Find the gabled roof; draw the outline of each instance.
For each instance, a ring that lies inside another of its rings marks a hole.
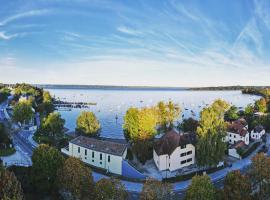
[[[239,134],[241,136],[245,136],[248,132],[246,125],[247,127],[247,123],[245,119],[241,118],[241,119],[236,120],[229,124],[228,127],[228,131],[234,133]]]
[[[171,155],[177,147],[189,144],[193,144],[194,145],[196,141],[196,134],[194,133],[188,133],[180,134],[175,131],[176,130],[171,130],[162,136],[159,140],[155,142],[154,147],[154,149],[158,156],[159,155]]]
[[[120,143],[106,140],[101,139],[97,138],[93,138],[82,136],[80,136],[70,141],[70,143],[83,147],[89,149],[96,151],[114,155],[121,156],[123,155],[127,147],[127,144]]]
[[[264,130],[264,127],[261,125],[257,125],[254,129],[253,131],[256,133],[259,133]]]

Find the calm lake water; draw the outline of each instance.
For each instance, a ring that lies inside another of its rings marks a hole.
[[[175,103],[179,104],[182,110],[181,116],[183,115],[184,118],[193,117],[198,119],[200,110],[207,105],[212,103],[215,99],[220,98],[225,100],[239,107],[245,107],[247,104],[252,103],[259,98],[258,96],[246,95],[242,94],[241,91],[187,91],[149,90],[116,90],[82,89],[48,89],[52,95],[65,101],[78,102],[90,102],[97,103],[97,105],[90,106],[90,108],[78,109],[73,109],[70,111],[60,111],[61,115],[66,121],[66,127],[73,131],[76,126],[76,120],[80,112],[84,110],[88,110],[94,112],[100,121],[102,127],[101,136],[106,137],[119,138],[123,138],[123,129],[122,131],[123,117],[127,109],[132,106],[135,107],[142,107],[155,105],[159,100],[167,101],[171,100]],[[116,115],[119,118],[116,120]]]

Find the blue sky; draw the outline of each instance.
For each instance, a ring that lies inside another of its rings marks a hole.
[[[207,86],[230,85],[270,85],[270,0],[203,0],[80,0],[0,0],[0,82],[11,83],[18,82],[64,84],[132,85],[167,86]]]

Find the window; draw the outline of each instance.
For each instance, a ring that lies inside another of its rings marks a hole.
[[[94,151],[92,151],[92,158],[94,158]]]
[[[78,153],[80,153],[80,147],[78,147]]]
[[[231,137],[233,135],[230,134],[229,136]]]
[[[100,162],[100,165],[102,165],[102,162]]]
[[[102,160],[102,153],[100,153],[100,160]]]
[[[192,154],[192,151],[188,151],[187,154],[188,155]]]
[[[192,160],[192,158],[190,158],[186,161],[189,162],[193,161]]]
[[[110,155],[108,155],[108,162],[110,162]]]
[[[181,156],[181,157],[186,156],[186,153],[182,153]]]
[[[186,148],[186,145],[182,145],[181,148],[182,149]]]
[[[236,138],[236,135],[234,135],[234,138]]]
[[[87,155],[87,149],[85,149],[85,155]]]
[[[186,162],[186,160],[184,160],[180,162],[182,163],[180,164],[185,164]]]

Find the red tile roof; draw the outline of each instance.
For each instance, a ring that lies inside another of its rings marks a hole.
[[[235,121],[234,121],[228,125],[228,131],[234,133],[239,134],[241,136],[245,136],[248,132],[247,127],[246,129],[247,124],[246,120],[242,118],[240,119],[239,119]]]
[[[190,133],[180,134],[175,131],[176,130],[171,130],[162,136],[154,145],[154,149],[158,156],[159,155],[171,155],[176,148],[187,144],[195,144],[196,140],[196,134],[194,133]]]

